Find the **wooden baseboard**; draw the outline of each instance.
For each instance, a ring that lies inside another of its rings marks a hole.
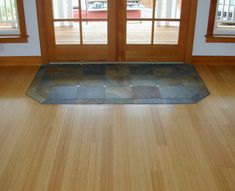
[[[235,56],[193,56],[192,59],[192,64],[199,65],[235,65]]]
[[[41,56],[9,56],[5,57],[0,57],[0,66],[28,66],[41,65],[42,63],[42,61]],[[235,65],[235,56],[193,56],[192,59],[192,64],[199,65]]]
[[[42,63],[41,56],[8,56],[6,57],[0,57],[0,66],[26,66],[41,65]]]

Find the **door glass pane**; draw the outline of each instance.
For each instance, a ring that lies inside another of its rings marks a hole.
[[[179,27],[180,23],[178,22],[159,21],[158,21],[155,21],[154,41],[154,44],[178,44],[179,34]]]
[[[231,28],[231,32],[227,31],[227,33],[234,34],[235,34],[235,30],[234,32],[235,26],[235,0],[219,0],[217,3],[217,10],[216,23],[216,27],[219,28],[227,30],[230,30]],[[226,32],[224,33],[226,34]]]
[[[17,3],[16,0],[6,1],[6,0],[4,1],[0,0],[0,35],[16,35],[20,34],[19,26],[18,21]]]
[[[127,0],[127,18],[133,18],[137,19],[142,18],[152,18],[153,10],[153,0]]]
[[[53,0],[53,9],[54,19],[64,19],[79,18],[79,5],[78,0]]]
[[[156,0],[155,14],[155,18],[167,18],[178,19],[180,18],[181,10],[181,6],[182,0]]]
[[[99,19],[97,18],[103,19],[107,19],[108,1],[109,0],[81,0],[82,12],[82,18],[85,19]]]
[[[127,21],[127,44],[151,44],[152,24],[152,22],[150,21]]]
[[[82,21],[82,26],[83,44],[108,44],[107,27],[107,22],[105,21],[99,21],[93,22],[95,21],[90,21],[88,22],[84,21],[83,23]]]
[[[55,40],[56,44],[80,44],[80,31],[79,22],[54,22],[55,34]]]

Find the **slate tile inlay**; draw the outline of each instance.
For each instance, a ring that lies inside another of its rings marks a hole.
[[[192,65],[182,64],[129,64],[113,64],[61,64],[45,65],[41,66],[32,83],[27,92],[27,95],[42,104],[179,104],[196,103],[210,94],[208,90],[195,69]]]

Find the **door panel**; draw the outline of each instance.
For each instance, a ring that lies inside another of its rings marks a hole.
[[[44,0],[45,4],[47,38],[48,44],[49,61],[158,61],[175,62],[184,61],[185,57],[188,18],[190,5],[189,0],[97,0]]]
[[[152,26],[152,22],[150,21],[127,21],[127,30],[126,43],[129,44],[151,44],[151,38]]]
[[[117,26],[112,23],[116,23],[116,18],[115,1],[111,0],[93,1],[95,0],[53,0],[47,1],[45,0],[46,24],[49,57],[49,61],[116,61],[116,36],[114,34]]]
[[[136,5],[136,1],[132,0],[127,0],[126,13],[127,11],[126,24],[126,43],[125,50],[126,48],[126,53],[125,57],[126,61],[176,61],[174,62],[184,61],[186,44],[188,17],[189,4],[189,0],[143,0],[139,1],[141,5]],[[130,17],[128,16],[133,9],[136,11],[139,10],[139,14],[135,13],[135,17]]]
[[[163,44],[176,45],[179,43],[179,39],[180,23],[179,21],[173,21],[167,22],[168,27],[163,27],[167,24],[166,23],[165,21],[155,21],[154,24],[154,31],[153,44],[158,45]]]

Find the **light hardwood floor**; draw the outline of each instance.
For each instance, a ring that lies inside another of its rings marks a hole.
[[[235,191],[235,67],[229,66],[199,66],[197,68],[212,94],[196,105],[64,105],[40,105],[24,95],[38,67],[0,67],[0,191],[58,191],[62,190],[71,191],[213,191]]]

